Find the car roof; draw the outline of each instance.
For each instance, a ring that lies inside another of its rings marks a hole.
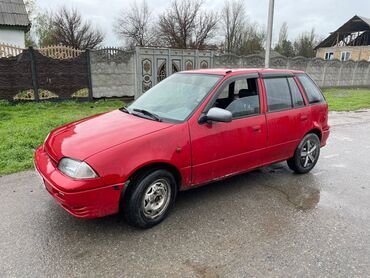
[[[258,73],[263,74],[274,73],[279,74],[277,73],[286,74],[295,74],[304,73],[304,71],[296,70],[285,69],[255,68],[215,68],[211,69],[200,69],[196,70],[184,71],[184,73],[190,73],[207,74],[224,75],[222,76],[229,75],[231,76],[236,75]]]

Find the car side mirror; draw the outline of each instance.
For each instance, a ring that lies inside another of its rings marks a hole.
[[[202,123],[206,122],[206,121],[225,122],[231,122],[232,120],[232,114],[230,111],[223,109],[215,107],[214,107],[210,109],[207,114],[201,117],[199,122]]]

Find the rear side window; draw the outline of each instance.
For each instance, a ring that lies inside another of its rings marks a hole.
[[[289,87],[288,82],[286,78],[273,78],[269,79],[265,79],[264,81],[266,90],[266,94],[268,107],[268,111],[270,112],[293,108],[292,107],[292,100]]]
[[[293,104],[294,107],[300,107],[304,106],[304,101],[301,93],[298,86],[295,81],[294,78],[289,77],[288,80],[289,86],[291,91]]]
[[[296,76],[298,77],[298,78],[303,87],[307,97],[310,104],[323,102],[324,101],[324,97],[322,96],[321,92],[315,83],[305,74],[301,74]]]

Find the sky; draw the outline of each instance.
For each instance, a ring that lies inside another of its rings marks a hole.
[[[370,18],[370,0],[275,0],[275,7],[273,37],[273,43],[277,41],[279,30],[283,22],[287,22],[289,39],[294,40],[301,32],[308,31],[314,28],[319,37],[324,38],[328,36],[330,32],[334,31],[352,17],[358,15]],[[54,10],[64,5],[78,9],[82,14],[84,18],[88,20],[95,26],[102,30],[105,35],[104,45],[109,46],[121,46],[123,43],[113,30],[115,20],[123,10],[130,8],[130,4],[136,0],[36,0],[36,5],[42,9]],[[246,4],[246,12],[251,22],[256,22],[265,27],[267,26],[268,0],[245,0]],[[171,0],[148,0],[148,4],[155,14],[158,14],[169,6]],[[224,0],[205,0],[205,7],[208,9],[221,10]]]

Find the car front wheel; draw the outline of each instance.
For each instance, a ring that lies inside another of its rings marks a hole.
[[[123,199],[123,205],[122,203],[124,217],[130,225],[141,228],[149,228],[159,223],[166,218],[175,200],[177,193],[177,186],[175,178],[169,171],[160,169],[145,173],[133,179],[130,185],[127,193],[127,197]]]
[[[290,169],[297,173],[302,174],[307,173],[313,169],[317,162],[320,154],[320,141],[317,135],[312,133],[308,133],[302,140],[296,149],[293,157],[287,160],[288,165]]]

